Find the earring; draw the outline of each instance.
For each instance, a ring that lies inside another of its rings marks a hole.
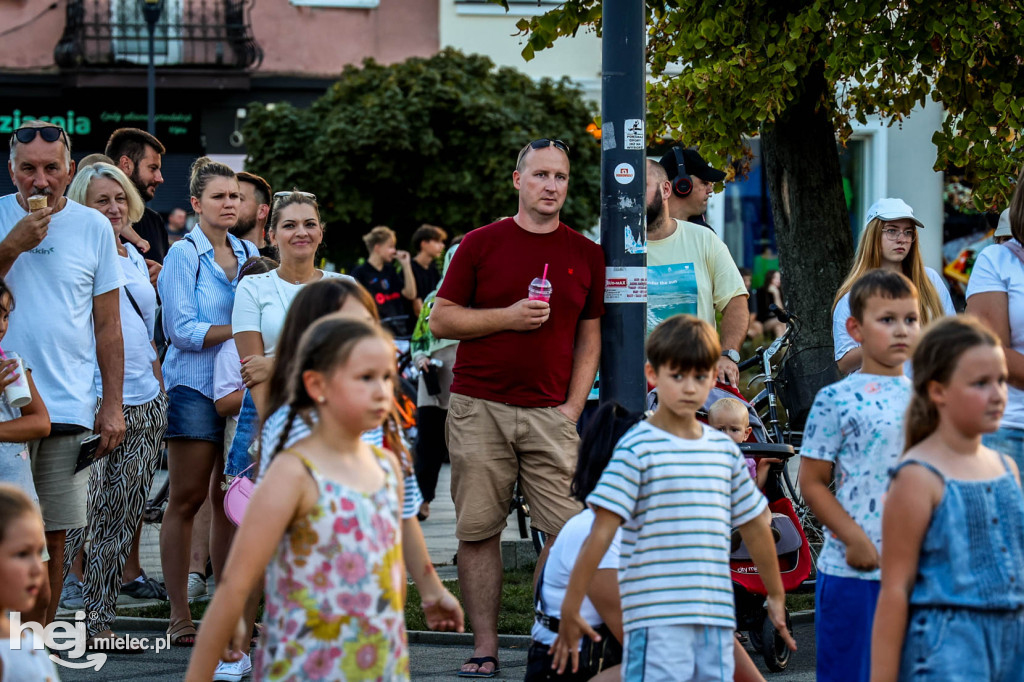
[[[317,402],[320,404],[325,404],[326,402],[326,397],[321,395],[317,398]]]

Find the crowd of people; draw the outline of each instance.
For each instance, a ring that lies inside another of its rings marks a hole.
[[[709,399],[715,385],[739,386],[739,349],[751,330],[778,337],[785,327],[765,310],[785,305],[780,275],[770,270],[752,307],[749,282],[703,217],[713,184],[724,178],[693,150],[676,147],[646,167],[650,297],[645,374],[658,406],[646,416],[603,404],[581,438],[577,430],[600,364],[606,262],[600,246],[559,220],[569,187],[571,150],[559,139],[538,139],[521,148],[512,173],[517,212],[452,241],[441,227],[422,225],[403,252],[392,229],[379,225],[364,236],[368,258],[348,276],[316,268],[325,233],[317,196],[297,189],[273,193],[266,180],[202,157],[190,169],[189,194],[196,227],[185,233],[181,214],[168,226],[146,205],[162,182],[160,141],[139,129],[118,129],[104,152],[73,164],[69,134],[49,122],[29,121],[11,135],[9,168],[18,192],[0,199],[0,387],[22,386],[30,401],[0,398],[0,508],[0,571],[23,589],[0,592],[0,637],[10,637],[9,609],[46,625],[60,603],[89,611],[88,648],[130,651],[111,630],[119,595],[168,599],[170,644],[194,647],[186,679],[409,679],[404,607],[407,576],[417,585],[429,628],[461,631],[470,618],[475,649],[456,674],[475,678],[497,676],[502,577],[500,537],[517,483],[531,504],[531,524],[548,538],[536,572],[536,614],[526,680],[762,680],[737,637],[729,562],[735,528],[764,583],[766,616],[792,649],[770,509],[762,490],[775,460],[746,460],[736,444],[751,438],[750,409],[738,398]],[[817,393],[801,446],[800,490],[829,532],[817,564],[815,621],[818,680],[970,679],[1015,680],[1024,668],[1024,502],[1018,477],[1024,450],[1024,174],[1007,214],[1012,238],[981,253],[967,290],[967,316],[959,316],[939,275],[923,265],[912,208],[899,199],[881,199],[871,208],[852,269],[834,305],[835,360],[847,377]],[[422,532],[445,460],[450,460],[461,605],[435,574]],[[145,574],[137,557],[141,517],[158,465],[166,442],[169,494],[160,536],[163,585]],[[419,370],[417,441],[406,443],[396,391],[397,343]],[[3,645],[0,664],[27,681],[53,673],[30,650]],[[204,589],[208,555],[217,589],[198,632],[188,599]]]

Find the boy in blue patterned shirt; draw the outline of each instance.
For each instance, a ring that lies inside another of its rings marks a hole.
[[[637,424],[620,439],[609,464],[586,502],[595,510],[595,521],[575,565],[563,603],[557,639],[553,646],[555,664],[562,673],[570,661],[574,673],[578,666],[576,645],[584,633],[597,641],[599,635],[580,617],[579,607],[596,568],[619,526],[623,526],[619,578],[625,636],[622,678],[627,681],[733,680],[734,601],[729,566],[731,528],[738,527],[768,589],[767,613],[791,648],[796,647],[785,626],[784,596],[765,498],[755,487],[739,449],[727,436],[697,421],[696,416],[714,383],[721,350],[714,328],[696,317],[680,314],[663,322],[651,333],[646,344],[648,381],[658,388],[658,408],[650,418]]]
[[[804,498],[828,532],[818,560],[816,590],[817,680],[821,681],[868,682],[870,675],[870,644],[873,620],[880,587],[881,519],[890,470],[903,452],[903,418],[911,396],[911,384],[902,371],[919,331],[919,304],[916,288],[910,280],[897,272],[874,270],[859,278],[850,291],[851,314],[846,324],[851,337],[861,345],[863,361],[860,371],[819,391],[808,417],[801,450],[800,487]],[[828,487],[834,477],[835,494]]]

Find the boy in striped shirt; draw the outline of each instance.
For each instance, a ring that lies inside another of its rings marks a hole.
[[[595,522],[575,565],[563,604],[554,660],[561,673],[571,658],[573,672],[577,671],[577,642],[584,633],[597,641],[599,635],[579,616],[579,607],[596,568],[618,527],[623,525],[619,578],[625,636],[622,679],[632,681],[733,680],[734,601],[729,566],[731,528],[737,526],[766,586],[768,615],[790,647],[796,647],[785,626],[784,593],[779,571],[766,501],[751,479],[739,449],[727,436],[697,421],[696,416],[713,386],[721,350],[714,327],[695,317],[680,314],[663,322],[650,334],[646,346],[646,379],[658,388],[658,408],[650,418],[637,424],[620,439],[608,466],[587,502],[595,511]]]

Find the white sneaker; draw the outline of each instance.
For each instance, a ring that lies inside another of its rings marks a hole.
[[[252,665],[249,655],[243,654],[242,658],[238,661],[234,662],[219,662],[213,677],[214,682],[238,682],[251,673],[252,669]]]
[[[189,573],[188,576],[187,590],[188,598],[190,601],[207,595],[208,590],[207,586],[207,582],[204,575],[197,573]]]

